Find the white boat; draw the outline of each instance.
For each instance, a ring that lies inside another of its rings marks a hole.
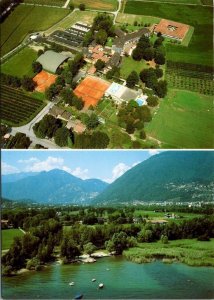
[[[94,278],[93,277],[92,282],[95,282],[97,280]]]
[[[74,282],[70,282],[69,285],[72,286],[74,285]]]
[[[99,288],[103,288],[104,286],[103,282],[102,284],[101,282],[99,285]]]

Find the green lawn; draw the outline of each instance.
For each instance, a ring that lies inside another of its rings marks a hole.
[[[143,216],[147,215],[149,218],[153,219],[164,218],[166,213],[164,212],[158,212],[142,210],[136,210],[134,213],[135,216]],[[174,212],[174,213],[176,213],[174,214],[184,218],[179,219],[175,219],[172,221],[179,220],[190,219],[203,216],[201,214],[189,213],[178,212]],[[173,212],[169,212],[169,213],[173,213]]]
[[[14,237],[21,236],[23,236],[23,232],[22,232],[18,229],[3,229],[5,230],[1,230],[2,249],[2,250],[6,250],[9,249],[13,241]]]
[[[18,52],[13,56],[1,66],[1,69],[2,73],[20,77],[20,78],[24,76],[24,75],[33,76],[34,74],[32,70],[32,64],[37,58],[37,52],[31,48],[27,47]]]
[[[146,129],[147,135],[148,135],[162,142],[162,148],[186,148],[201,149],[214,148],[213,129],[214,124],[213,117],[213,100],[211,96],[206,96],[192,92],[179,90],[170,89],[166,98],[167,99],[162,100],[159,108],[154,116],[152,121],[147,125]]]
[[[43,31],[47,29],[59,21],[67,15],[70,11],[66,9],[45,7],[19,5],[5,20],[0,26],[1,32],[1,54],[2,56],[20,44],[27,35],[27,34],[32,32]]]
[[[134,1],[127,1],[125,9],[125,13],[153,16],[164,18],[180,22],[191,25],[195,29],[188,48],[180,45],[167,44],[167,59],[172,60],[193,63],[208,65],[212,65],[213,58],[212,55],[212,50],[213,46],[212,39],[213,34],[212,17],[213,17],[212,8],[199,5],[194,6],[185,4],[175,6],[174,4],[164,3],[158,3]]]
[[[132,57],[123,57],[123,59],[121,65],[121,71],[120,69],[121,77],[125,79],[126,79],[130,73],[134,70],[139,74],[144,68],[148,68],[150,66],[147,66],[145,61],[143,60],[139,61],[135,61]]]
[[[214,238],[207,242],[202,241],[198,241],[194,239],[184,239],[180,240],[170,241],[168,244],[162,244],[161,242],[149,243],[143,243],[138,245],[138,247],[132,248],[123,252],[126,258],[132,261],[140,263],[151,262],[155,257],[163,258],[163,261],[168,262],[179,261],[186,264],[194,266],[214,266],[213,247],[214,249]]]
[[[125,24],[128,23],[129,25],[133,25],[135,21],[136,21],[141,24],[141,23],[144,24],[148,23],[152,24],[155,23],[159,23],[160,19],[161,18],[156,17],[143,15],[133,14],[119,13],[117,17],[116,22],[121,24],[121,25],[125,23]]]
[[[149,2],[154,2],[152,1],[157,2],[163,3],[164,2],[170,3],[168,2],[170,2],[174,4],[197,4],[201,5],[201,0],[149,0]],[[127,1],[131,1],[133,0],[129,0]]]

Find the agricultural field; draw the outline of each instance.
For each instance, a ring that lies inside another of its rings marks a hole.
[[[137,209],[139,210],[135,210],[134,214],[137,218],[137,216],[143,216],[141,217],[148,216],[149,219],[159,219],[159,218],[168,220],[165,216],[166,213],[164,212],[159,212],[151,211],[141,210]],[[183,220],[195,218],[200,217],[203,215],[201,214],[191,213],[175,212],[174,213],[180,217],[183,217],[177,220]],[[175,220],[177,219],[173,219],[173,221],[177,221]],[[169,212],[170,214],[174,212],[170,212]]]
[[[19,90],[6,86],[2,85],[1,88],[1,102],[2,108],[1,115],[2,121],[9,125],[14,126],[20,126],[25,124],[29,122],[32,118],[36,116],[40,110],[44,107],[44,102],[41,101],[37,99],[35,99],[25,94]]]
[[[181,240],[177,240],[169,241],[168,245],[160,242],[144,243],[138,244],[138,247],[132,248],[123,252],[126,258],[132,261],[140,263],[149,262],[154,258],[158,257],[162,257],[166,263],[170,263],[174,261],[178,261],[193,266],[214,266],[213,250],[214,244],[214,238],[209,241],[198,241],[195,239],[182,239]]]
[[[117,10],[117,0],[73,0],[70,2],[76,6],[78,6],[80,4],[85,4],[87,9],[105,10],[106,11],[113,11]]]
[[[136,21],[141,24],[141,23],[146,24],[151,23],[149,24],[158,23],[162,19],[160,18],[151,16],[141,15],[133,14],[123,13],[119,13],[116,20],[116,23],[120,23],[121,25],[125,23],[125,24],[127,23],[131,25],[133,25],[135,21]]]
[[[66,0],[24,0],[24,3],[35,4],[43,5],[56,6],[62,7],[65,4]]]
[[[204,4],[208,5],[212,5],[211,2],[213,0],[149,0],[149,2],[158,2],[163,3],[165,2],[175,4],[189,4],[200,5]],[[133,0],[127,0],[127,2],[131,1]],[[142,1],[140,0],[138,0],[140,1]],[[142,0],[143,1],[145,0]]]
[[[97,12],[87,11],[79,11],[79,10],[71,13],[64,19],[60,21],[60,22],[53,26],[48,30],[45,32],[48,34],[50,34],[57,30],[62,30],[66,29],[70,27],[77,22],[81,20],[81,22],[91,25],[93,22],[94,17],[97,15]]]
[[[135,1],[127,1],[124,12],[126,13],[142,15],[155,16],[160,18],[164,18],[183,23],[190,25],[194,28],[194,32],[191,40],[188,47],[183,47],[182,45],[172,44],[167,44],[167,59],[174,61],[194,63],[206,65],[212,65],[212,59],[213,61],[212,52],[213,47],[212,38],[213,33],[212,20],[212,7],[207,7],[199,5],[189,5],[185,4],[177,5],[175,10],[175,4],[163,3],[158,3]]]
[[[212,77],[213,77],[213,68],[194,64],[179,63],[168,61],[167,66],[166,78],[170,86],[176,88],[185,90],[189,90],[197,92],[208,95],[213,95],[214,91],[214,85]]]
[[[4,55],[20,44],[29,33],[34,32],[47,30],[50,27],[68,15],[70,11],[66,9],[45,7],[35,6],[19,5],[6,19],[0,26],[1,32],[1,55]]]
[[[5,230],[1,230],[1,236],[2,246],[2,250],[6,250],[9,249],[13,241],[14,237],[19,237],[23,236],[23,232],[21,230],[17,229],[3,229]]]
[[[188,91],[170,89],[166,98],[161,101],[159,109],[155,113],[151,122],[146,127],[146,131],[147,135],[161,142],[163,148],[185,148],[189,149],[214,148],[213,131],[214,122],[213,119],[213,100],[211,96],[207,96]]]
[[[17,53],[1,65],[1,72],[7,74],[19,77],[20,78],[24,76],[25,75],[32,77],[34,74],[32,70],[32,64],[37,58],[37,52],[31,48],[27,47]]]

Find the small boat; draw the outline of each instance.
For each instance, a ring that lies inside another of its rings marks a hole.
[[[99,286],[100,289],[104,287],[104,284],[102,283],[100,283]]]
[[[93,277],[92,282],[95,282],[97,280],[94,278]]]
[[[74,299],[82,299],[83,298],[83,294],[80,294],[76,295]]]
[[[74,282],[70,282],[69,285],[72,286],[74,285]]]
[[[111,269],[108,268],[105,270],[109,271]]]

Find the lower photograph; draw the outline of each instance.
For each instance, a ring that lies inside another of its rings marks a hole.
[[[109,151],[25,150],[2,150],[1,167],[1,188],[2,192],[1,209],[1,248],[2,260],[1,299],[214,299],[214,258],[213,254],[214,244],[214,204],[213,200],[214,178],[214,151],[164,151],[154,150]]]

